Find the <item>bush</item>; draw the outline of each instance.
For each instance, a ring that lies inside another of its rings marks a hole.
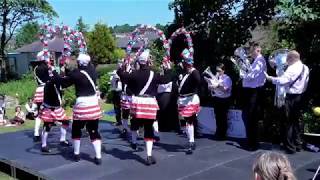
[[[102,75],[107,74],[112,71],[116,69],[117,64],[101,64],[99,65],[98,65],[96,69],[98,73],[98,76],[101,77]]]
[[[8,96],[15,97],[17,97],[19,101],[19,104],[23,104],[27,102],[28,100],[28,98],[33,97],[36,87],[36,83],[31,73],[25,75],[19,80],[15,80],[9,81],[6,83],[1,83],[0,86],[0,94],[4,94]]]
[[[312,112],[305,112],[302,117],[304,124],[304,128],[306,133],[313,133],[320,134],[320,118],[315,116]]]
[[[63,98],[64,102],[64,107],[72,107],[75,103],[76,98],[75,91],[75,87],[73,86],[70,87],[64,90]]]

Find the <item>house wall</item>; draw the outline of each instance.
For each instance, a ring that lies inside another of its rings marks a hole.
[[[36,56],[36,54],[34,53],[16,53],[12,54],[8,54],[8,63],[10,71],[10,72],[18,75],[18,77],[20,77],[24,74],[28,73],[31,69],[29,65],[30,63],[30,61],[35,60]]]

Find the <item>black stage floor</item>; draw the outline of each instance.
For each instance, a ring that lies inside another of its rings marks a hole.
[[[146,156],[145,148],[141,139],[140,144],[140,150],[133,152],[127,142],[118,138],[118,132],[110,123],[100,123],[100,131],[103,137],[103,162],[101,166],[93,164],[94,150],[88,138],[84,138],[81,145],[81,157],[83,159],[79,162],[74,162],[70,159],[72,152],[72,148],[61,149],[58,145],[59,129],[56,127],[49,137],[49,142],[54,152],[49,155],[42,155],[39,150],[41,144],[34,144],[32,141],[32,131],[26,131],[14,133],[0,134],[0,162],[9,164],[25,171],[30,172],[45,179],[55,179],[68,180],[72,179],[85,180],[105,179],[116,180],[140,180],[144,179],[153,180],[169,180],[173,179],[198,180],[245,180],[252,179],[251,169],[253,161],[259,153],[271,149],[271,145],[264,144],[263,149],[255,152],[249,152],[239,148],[238,143],[231,141],[225,141],[219,142],[204,138],[197,139],[197,150],[191,155],[186,155],[184,147],[186,143],[186,138],[172,133],[161,133],[161,142],[156,144],[153,153],[157,160],[157,164],[149,167],[143,164]],[[301,152],[294,155],[288,155],[299,180],[307,180],[312,178],[320,162],[320,154],[309,152]]]

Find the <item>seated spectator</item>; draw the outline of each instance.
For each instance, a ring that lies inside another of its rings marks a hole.
[[[25,121],[25,115],[23,111],[21,110],[21,106],[17,106],[15,109],[15,116],[11,121],[10,119],[11,124],[20,125],[24,123]]]
[[[28,101],[25,106],[26,110],[26,118],[30,120],[34,120],[35,118],[38,114],[37,106],[34,102],[33,104],[33,99],[31,98],[29,98]]]
[[[269,151],[271,152],[266,152],[260,155],[257,159],[253,166],[254,178],[256,180],[296,180],[291,166],[289,161],[285,155],[275,152],[273,152]]]

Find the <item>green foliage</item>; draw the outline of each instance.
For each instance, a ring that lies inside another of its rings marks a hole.
[[[113,56],[114,54],[113,61],[112,59],[111,63],[117,63],[119,59],[125,58],[126,54],[126,53],[123,49],[117,48],[114,50]]]
[[[80,32],[84,33],[85,34],[87,33],[89,29],[89,25],[84,23],[82,16],[80,16],[77,21],[77,23],[75,29],[79,31]]]
[[[110,75],[108,74],[104,74],[99,78],[98,85],[99,85],[99,89],[102,93],[107,94],[109,92],[110,88]]]
[[[25,104],[28,100],[28,98],[33,97],[36,88],[36,84],[33,78],[32,74],[26,74],[28,75],[24,75],[20,80],[16,80],[10,81],[6,83],[0,83],[0,94],[4,94],[13,97],[17,97],[19,101],[19,104]]]
[[[312,112],[309,111],[304,113],[302,119],[303,117],[303,121],[305,124],[305,132],[310,133],[315,133],[320,134],[320,118],[314,115]]]
[[[114,56],[114,52],[116,48],[116,43],[114,38],[110,30],[107,25],[101,23],[97,23],[94,27],[93,31],[88,33],[88,51],[92,58],[94,63],[97,64],[101,64],[110,63],[115,60],[113,60]]]
[[[117,64],[107,64],[103,65],[98,65],[96,69],[98,73],[98,76],[101,77],[101,76],[106,74],[116,69]]]
[[[160,42],[160,46],[156,40],[151,46],[150,51],[152,56],[153,64],[153,71],[154,69],[157,73],[160,69],[161,63],[163,59],[163,58],[165,55],[165,51],[161,43]]]
[[[75,103],[76,97],[75,93],[75,89],[74,86],[72,86],[64,90],[63,97],[64,103],[64,107],[72,107]]]
[[[205,66],[214,64],[221,60],[221,56],[231,56],[236,48],[248,42],[251,38],[251,31],[259,25],[266,25],[273,17],[274,13],[275,1],[269,0],[265,1],[247,0],[240,1],[220,0],[210,0],[206,1],[200,0],[176,0],[171,3],[169,7],[174,10],[175,14],[174,24],[169,26],[169,35],[183,24],[186,29],[193,32],[193,37],[195,53],[194,55],[196,65]],[[186,43],[180,40],[180,46],[172,47],[172,52],[181,52],[183,48],[186,48]],[[172,59],[175,61],[180,58],[180,53],[172,53]]]
[[[38,40],[38,34],[40,30],[40,27],[38,23],[36,22],[30,22],[32,23],[28,23],[23,26],[17,31],[16,38],[16,46],[17,48],[22,46],[26,44],[29,44],[37,40]]]
[[[134,31],[137,26],[138,25],[132,26],[128,25],[130,24],[125,24],[123,25],[116,25],[112,28],[112,32],[115,33],[129,33],[133,31]]]

